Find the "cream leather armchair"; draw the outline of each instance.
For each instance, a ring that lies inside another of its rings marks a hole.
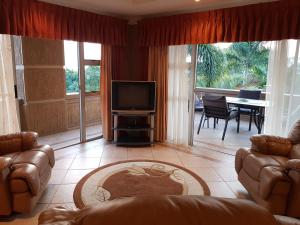
[[[36,204],[46,187],[51,175],[51,172],[55,162],[54,157],[54,152],[50,146],[46,145],[37,145],[37,133],[31,132],[22,132],[20,133],[0,136],[0,211],[0,215],[9,215],[13,212],[30,212]]]
[[[258,135],[251,137],[252,145],[250,149],[240,148],[236,154],[235,165],[236,170],[239,180],[247,190],[253,199],[259,204],[270,210],[273,214],[284,215],[297,218],[300,218],[300,121],[298,121],[292,129],[287,138],[265,135]]]

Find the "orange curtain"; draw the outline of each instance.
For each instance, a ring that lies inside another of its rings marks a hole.
[[[41,38],[65,40],[72,40],[84,42],[95,42],[104,44],[119,45],[125,45],[127,41],[127,21],[84,11],[74,9],[34,0],[1,0],[0,5],[0,33],[3,34],[19,35],[37,38]]]
[[[260,41],[264,41],[288,39],[300,39],[300,0],[282,0],[274,2],[264,3],[231,8],[228,8],[203,12],[155,18],[144,19],[138,23],[139,44],[143,46],[160,46],[171,45],[194,44],[202,44],[222,42]]]
[[[111,91],[112,69],[112,47],[109,45],[102,45],[101,54],[102,54],[101,65],[100,87],[101,106],[102,120],[102,130],[104,139],[108,140],[112,140],[112,132],[111,127],[112,129],[111,110]]]
[[[167,133],[167,109],[168,87],[168,46],[163,46],[161,47],[150,47],[149,50],[148,73],[148,81],[156,81],[156,104],[155,127],[155,134],[154,132],[155,141],[162,142],[166,141]]]
[[[122,80],[127,76],[126,71],[126,50],[124,47],[107,45],[101,45],[101,65],[100,88],[101,106],[102,124],[102,130],[104,139],[109,141],[113,139],[112,127],[111,104],[111,80]]]

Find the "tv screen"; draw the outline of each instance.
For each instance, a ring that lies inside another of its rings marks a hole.
[[[112,81],[112,111],[132,110],[139,111],[137,110],[144,111],[155,111],[155,102],[156,84],[155,82],[121,81]]]

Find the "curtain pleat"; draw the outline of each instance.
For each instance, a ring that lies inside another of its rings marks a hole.
[[[119,45],[126,45],[127,39],[127,21],[107,16],[100,15],[84,11],[33,0],[1,0],[0,7],[0,13],[1,17],[0,22],[0,34],[6,34],[17,35],[37,38],[41,38],[65,40],[71,40],[83,42],[95,42],[104,44]]]
[[[14,91],[13,64],[13,60],[11,44],[11,40],[10,36],[6,35],[0,35],[0,135],[18,132],[20,131],[20,127],[17,110],[15,95]]]
[[[149,47],[148,70],[148,81],[156,81],[156,106],[155,125],[155,129],[154,133],[155,141],[162,142],[166,141],[167,133],[167,113],[168,113],[167,109],[168,87],[168,49],[167,45],[162,47]]]
[[[125,79],[126,75],[126,50],[124,47],[107,45],[102,45],[101,52],[101,65],[100,88],[101,106],[102,122],[102,128],[104,140],[105,139],[109,141],[113,139],[112,128],[111,104],[111,80],[120,80]]]
[[[108,140],[112,140],[112,133],[111,129],[112,125],[111,116],[111,91],[112,69],[112,47],[108,45],[102,45],[101,54],[102,54],[101,65],[100,87],[101,102],[102,124],[102,130],[104,139]]]
[[[283,0],[274,2],[265,3],[229,8],[215,10],[203,12],[145,19],[138,22],[139,45],[143,46],[161,46],[172,45],[195,44],[204,44],[222,42],[262,41],[290,39],[300,39],[300,0]]]
[[[268,104],[266,108],[265,118],[264,133],[279,136],[287,136],[292,127],[300,118],[300,84],[299,86],[300,78],[300,40],[284,40],[271,43],[271,47],[267,80],[266,99]]]

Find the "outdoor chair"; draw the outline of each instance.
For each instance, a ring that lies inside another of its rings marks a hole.
[[[225,96],[219,96],[207,95],[202,98],[203,101],[204,111],[201,117],[201,119],[198,128],[197,134],[199,134],[202,124],[204,117],[204,115],[207,119],[212,118],[214,119],[214,129],[216,126],[216,124],[219,119],[221,119],[225,120],[225,125],[222,137],[222,140],[224,140],[229,120],[233,119],[238,117],[238,111],[234,108],[229,108]],[[237,131],[239,128],[239,118],[237,121]]]
[[[250,116],[249,121],[249,131],[251,131],[252,121],[256,114],[258,110],[258,107],[244,106],[239,106],[238,109],[239,114],[238,119],[240,119],[240,115],[248,115]],[[259,100],[261,96],[261,91],[259,90],[240,90],[239,94],[238,95],[239,98],[252,99]]]

